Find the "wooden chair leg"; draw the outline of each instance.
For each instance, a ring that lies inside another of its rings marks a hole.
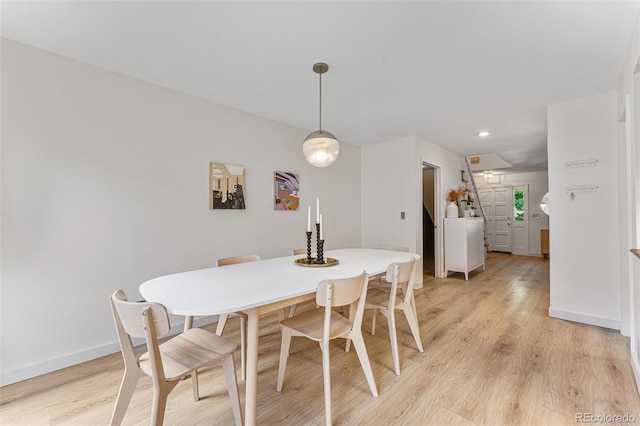
[[[194,403],[195,402],[199,401],[199,392],[198,375],[197,370],[193,370],[191,373],[192,385]],[[194,316],[185,316],[184,327],[185,332],[193,328]]]
[[[412,294],[411,301],[411,308],[413,312],[416,322],[420,322],[418,320],[416,304],[415,299],[415,294]]]
[[[295,315],[296,307],[297,309],[297,304],[293,304],[295,305],[291,305],[289,313],[289,318],[294,316]]]
[[[355,321],[356,304],[352,304],[352,305],[348,307],[348,317],[351,322]],[[347,337],[345,345],[345,352],[349,352],[351,344],[351,339]]]
[[[392,352],[392,356],[395,374],[399,376],[400,374],[400,368],[397,337],[396,325],[394,312],[388,312],[387,318],[388,320],[388,326],[391,346]]]
[[[412,333],[417,345],[419,351],[424,352],[423,346],[421,340],[418,323],[416,320],[416,317],[409,305],[404,307],[404,313]]]
[[[240,335],[241,343],[240,341],[241,373],[241,380],[245,381],[246,377],[246,319],[244,316],[240,316]],[[216,334],[221,336],[224,331],[229,314],[220,314],[218,324],[216,328]]]
[[[278,322],[282,321],[287,318],[287,313],[286,308],[281,309],[277,310]]]
[[[378,393],[375,381],[362,334],[354,332],[351,337],[363,370],[368,382],[371,391],[373,396],[377,398]]]
[[[187,331],[193,327],[194,316],[187,316],[185,317],[184,326],[184,331]]]
[[[162,426],[165,412],[167,399],[169,391],[165,388],[161,387],[154,383],[154,392],[153,399],[151,425]]]
[[[241,342],[240,346],[241,368],[241,380],[246,380],[246,348],[247,344],[246,327],[246,319],[243,315],[240,319],[240,326]]]
[[[372,336],[375,335],[377,311],[379,309],[375,308],[372,310],[372,323],[371,334]]]
[[[218,324],[216,330],[216,334],[220,336],[221,336],[224,330],[227,321],[229,317],[229,314],[220,314]]]
[[[320,342],[322,351],[323,361],[323,370],[324,388],[325,410],[325,418],[327,426],[331,426],[332,424],[331,392],[331,380],[330,357],[329,342],[327,341]]]
[[[233,354],[230,354],[223,359],[222,365],[227,385],[232,409],[234,416],[235,422],[237,426],[242,426],[243,423],[242,418],[239,395],[236,373]]]
[[[200,401],[199,400],[199,390],[198,375],[197,370],[193,370],[191,373],[192,384],[193,396],[194,402]]]
[[[278,373],[277,386],[276,391],[281,392],[282,391],[283,381],[287,360],[289,356],[289,352],[292,335],[290,329],[283,328],[282,332],[282,336],[279,367]]]
[[[111,426],[117,426],[121,424],[137,384],[139,377],[139,371],[130,371],[125,368],[125,372],[121,384],[112,416],[110,423]]]

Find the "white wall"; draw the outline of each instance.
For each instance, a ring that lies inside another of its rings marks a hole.
[[[622,315],[621,333],[630,336],[630,345],[632,364],[637,386],[640,392],[640,261],[628,252],[630,248],[639,248],[640,214],[640,169],[639,165],[640,147],[640,133],[638,129],[640,125],[640,10],[636,17],[636,23],[618,85],[618,116],[620,120],[619,148],[621,161],[620,178],[621,195],[626,193],[626,197],[620,197],[621,206],[624,210],[620,218],[621,282],[622,288],[621,307]]]
[[[361,148],[362,216],[361,227],[362,247],[373,247],[380,244],[405,246],[416,252],[418,248],[415,236],[415,230],[418,222],[422,218],[416,216],[415,211],[416,198],[415,189],[422,179],[420,172],[420,181],[415,180],[415,136],[407,137],[367,146]],[[405,219],[401,219],[401,212],[405,212]]]
[[[549,229],[549,217],[544,213],[540,207],[540,201],[544,195],[548,192],[548,171],[537,171],[539,172],[515,173],[496,175],[491,178],[491,182],[485,183],[484,178],[476,176],[476,184],[478,188],[483,188],[501,186],[515,186],[528,184],[528,202],[529,244],[529,256],[541,256],[540,241],[540,229]],[[541,216],[535,220],[534,215]]]
[[[440,275],[444,273],[442,262],[442,220],[445,208],[444,197],[447,189],[462,185],[460,178],[460,157],[453,153],[431,142],[416,136],[402,138],[361,148],[362,220],[361,230],[363,247],[373,247],[379,244],[389,244],[406,246],[416,253],[422,254],[423,249],[422,220],[422,163],[426,162],[440,169],[439,189],[436,189],[437,197],[442,199],[435,213],[434,221],[438,226],[436,234],[436,274],[440,263]],[[405,220],[401,219],[401,212],[405,212]]]
[[[328,248],[360,245],[360,149],[342,142],[339,159],[328,169],[317,169],[304,162],[300,146],[308,132],[2,39],[2,155],[1,372],[3,385],[118,350],[116,337],[107,297],[118,288],[124,289],[135,300],[139,283],[166,273],[213,266],[219,257],[255,253],[265,258],[289,254],[291,249],[305,246],[306,207],[320,197]],[[210,211],[208,205],[208,164],[212,161],[246,165],[246,211]],[[277,170],[299,173],[302,210],[295,212],[273,211],[273,172]]]
[[[362,211],[362,221],[361,230],[363,247],[373,247],[379,244],[389,244],[406,246],[416,253],[422,254],[423,247],[422,234],[422,164],[425,162],[440,168],[440,182],[439,197],[443,199],[435,213],[434,221],[439,224],[436,234],[436,252],[442,253],[442,222],[445,207],[444,198],[447,189],[462,185],[460,178],[460,156],[420,137],[409,136],[403,138],[363,147],[361,151]],[[405,211],[405,220],[401,219],[399,214]],[[436,269],[438,269],[438,256],[436,256]],[[440,265],[441,275],[444,267]]]
[[[618,164],[617,143],[616,92],[608,93],[554,105],[548,107],[548,138],[549,184],[551,213],[550,218],[550,290],[551,304],[549,311],[550,316],[618,329],[620,325],[620,295],[618,209]],[[577,185],[598,185],[597,193],[577,193],[573,201],[565,191],[566,187]],[[566,161],[598,159],[597,166],[584,168],[565,168]]]

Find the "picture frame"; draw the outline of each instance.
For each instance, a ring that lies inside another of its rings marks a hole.
[[[275,171],[274,174],[274,210],[291,211],[299,210],[299,175],[291,172]]]
[[[209,182],[210,210],[216,210],[220,209],[243,210],[246,208],[245,201],[246,194],[245,181],[245,167],[240,165],[211,162],[209,166]]]

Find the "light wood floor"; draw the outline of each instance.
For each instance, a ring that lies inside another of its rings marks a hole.
[[[445,424],[536,425],[575,424],[576,413],[609,414],[631,414],[640,422],[640,399],[631,372],[628,340],[615,331],[548,318],[549,296],[548,260],[491,253],[485,272],[474,272],[466,283],[460,273],[443,280],[425,276],[425,287],[416,292],[424,354],[417,351],[405,320],[399,314],[398,321],[402,375],[394,376],[385,320],[380,321],[376,335],[369,335],[370,313],[365,316],[365,338],[380,395],[377,399],[372,397],[354,351],[345,354],[342,341],[334,344],[331,352],[334,423],[340,425]],[[123,365],[119,353],[63,370],[1,388],[0,424],[5,425],[108,425],[121,377]],[[274,317],[264,317],[260,335],[258,425],[319,425],[324,423],[321,352],[317,345],[304,339],[293,340],[282,394],[275,391],[280,341],[279,327]],[[234,424],[221,370],[213,369],[200,374],[202,401],[192,402],[190,381],[181,382],[169,397],[165,421],[166,425]],[[123,424],[148,424],[152,396],[149,379],[141,379]],[[226,336],[238,340],[238,321],[230,320]],[[244,382],[240,382],[241,401],[244,401]]]

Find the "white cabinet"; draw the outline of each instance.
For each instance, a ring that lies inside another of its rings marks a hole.
[[[485,255],[483,218],[444,218],[445,277],[451,271],[464,273],[467,281],[469,272],[481,266],[485,270]]]

